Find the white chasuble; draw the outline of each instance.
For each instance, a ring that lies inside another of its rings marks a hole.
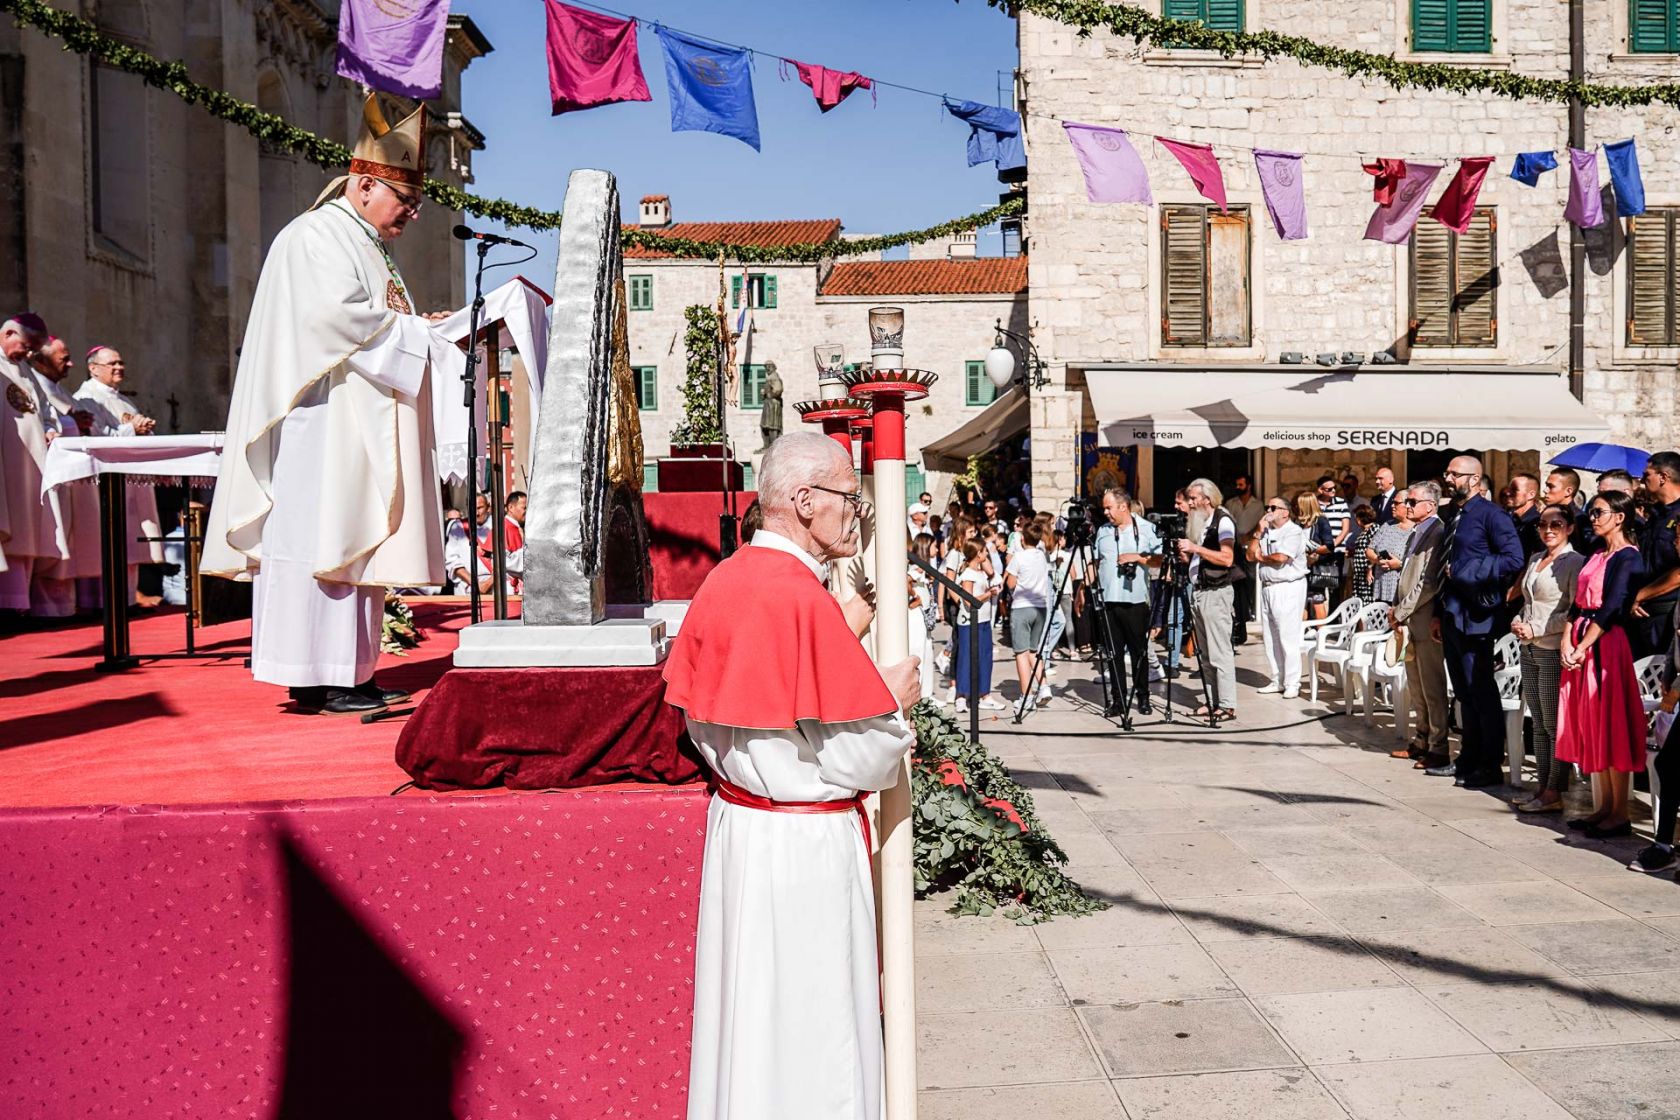
[[[442,579],[442,505],[436,470],[431,397],[433,378],[457,373],[465,357],[433,332],[425,319],[392,310],[387,299],[406,290],[371,226],[339,199],[297,217],[274,240],[258,282],[231,403],[222,466],[208,520],[202,565],[204,573],[258,580],[254,590],[253,675],[276,684],[352,686],[366,679],[377,651],[380,606],[386,586],[436,586]]]
[[[68,554],[66,578],[97,578],[101,573],[100,517],[97,485],[91,482],[79,482],[56,488],[51,497],[58,502],[62,539]],[[92,431],[82,432],[72,412],[86,407],[70,395],[61,382],[55,382],[37,373],[36,377],[60,436],[94,435]],[[156,535],[157,521],[154,502],[154,513],[148,535]],[[131,519],[130,528],[138,530],[146,528]]]
[[[43,414],[45,402],[31,369],[0,356],[0,489],[5,493],[0,505],[6,515],[0,542],[6,569],[0,573],[0,609],[28,610],[31,580],[37,569],[50,568],[65,560],[57,523],[56,506],[41,499],[42,469],[47,447]]]

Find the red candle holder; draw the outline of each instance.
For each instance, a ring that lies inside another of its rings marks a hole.
[[[869,402],[859,399],[841,398],[836,400],[821,400],[797,402],[793,405],[805,423],[821,424],[824,434],[832,438],[844,448],[849,456],[853,446],[851,429],[854,422],[869,415]]]
[[[873,458],[902,461],[905,457],[904,426],[904,405],[906,401],[925,398],[938,377],[932,371],[907,369],[879,369],[867,368],[841,374],[851,396],[869,401],[873,408]]]

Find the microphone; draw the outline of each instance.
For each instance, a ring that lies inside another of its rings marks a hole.
[[[462,241],[477,240],[490,244],[506,244],[528,249],[533,248],[523,242],[513,238],[492,233],[475,231],[463,224],[459,224],[453,227],[453,236]]]

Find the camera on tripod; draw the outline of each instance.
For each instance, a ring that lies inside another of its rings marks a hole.
[[[1087,502],[1076,499],[1069,502],[1064,510],[1066,546],[1071,550],[1091,545],[1095,538],[1095,527],[1093,513]]]

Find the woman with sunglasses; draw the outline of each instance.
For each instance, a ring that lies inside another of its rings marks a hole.
[[[1643,565],[1638,547],[1629,539],[1634,507],[1632,496],[1617,492],[1600,492],[1589,505],[1588,514],[1601,545],[1578,574],[1570,624],[1561,637],[1561,676],[1556,752],[1557,762],[1577,764],[1592,780],[1594,812],[1569,824],[1594,840],[1629,835],[1628,799],[1632,773],[1644,768],[1645,719],[1625,626]]]
[[[1533,743],[1537,769],[1537,790],[1532,797],[1514,806],[1519,813],[1560,812],[1570,779],[1570,765],[1555,758],[1563,635],[1568,627],[1579,578],[1587,558],[1574,551],[1570,539],[1575,523],[1572,509],[1554,504],[1543,509],[1535,524],[1543,548],[1531,558],[1509,598],[1521,601],[1521,609],[1510,628],[1521,643],[1521,677],[1524,706],[1533,718]],[[1518,784],[1521,776],[1512,774],[1512,785]]]

